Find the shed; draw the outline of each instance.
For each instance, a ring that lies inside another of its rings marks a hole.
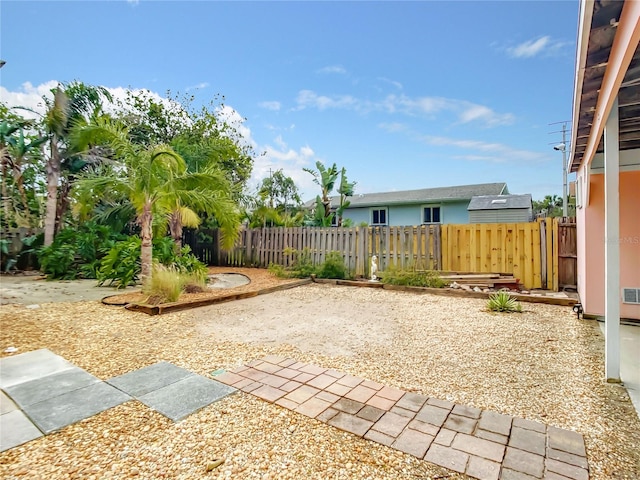
[[[515,195],[490,195],[476,196],[472,197],[468,207],[470,223],[510,223],[529,222],[533,220],[532,196],[529,194]]]

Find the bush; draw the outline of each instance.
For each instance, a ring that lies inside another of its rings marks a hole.
[[[135,285],[138,281],[141,270],[140,251],[141,241],[139,237],[135,236],[116,244],[102,260],[97,278],[101,285],[110,280],[109,285],[115,284],[119,288],[124,288],[129,285]],[[206,281],[208,272],[207,267],[192,254],[189,246],[185,246],[176,254],[175,244],[168,236],[153,240],[153,258],[158,264],[173,268],[178,273],[190,275],[195,283],[204,285]]]
[[[382,283],[393,285],[412,286],[438,288],[442,288],[446,286],[446,282],[442,279],[436,271],[429,270],[425,271],[421,270],[406,270],[393,267],[388,267],[381,275],[381,279]]]
[[[285,254],[294,254],[294,261],[291,267],[285,267],[275,264],[270,264],[268,268],[269,272],[281,278],[307,278],[315,274],[318,278],[325,278],[344,279],[349,278],[349,273],[344,263],[341,253],[336,251],[330,252],[327,254],[325,262],[317,266],[313,265],[310,249],[305,249],[301,251],[288,249]]]
[[[522,312],[522,308],[521,304],[517,302],[515,298],[511,297],[510,293],[502,291],[491,295],[487,303],[487,308],[492,311],[499,312],[509,312],[507,313],[515,312],[520,313]]]
[[[141,244],[141,239],[138,237],[129,237],[129,238],[114,245],[103,259],[97,276],[100,286],[110,280],[109,286],[114,284],[119,288],[124,288],[130,285],[135,285],[138,281],[141,270],[140,252]]]
[[[182,292],[187,292],[192,293],[206,291],[206,287],[205,282],[193,274],[181,272],[175,265],[165,266],[158,263],[154,263],[152,276],[150,281],[143,291],[148,297],[146,302],[153,305],[170,302],[174,302],[178,300]]]
[[[318,278],[344,279],[349,278],[349,273],[346,267],[341,253],[337,251],[332,251],[326,256],[326,260],[317,269],[316,274]]]
[[[99,225],[93,222],[87,222],[76,229],[68,228],[61,230],[56,236],[51,245],[38,249],[38,254],[41,270],[51,279],[97,278],[98,270],[100,266],[101,260],[114,244],[123,237],[105,226]]]

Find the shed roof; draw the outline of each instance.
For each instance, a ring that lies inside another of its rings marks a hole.
[[[474,196],[471,200],[467,210],[481,210],[516,209],[527,209],[532,207],[532,198],[531,194],[523,194],[521,195],[496,195]]]
[[[442,187],[400,191],[361,194],[357,194],[349,198],[351,208],[356,207],[383,206],[398,204],[416,204],[462,200],[469,200],[473,197],[479,195],[498,195],[508,193],[507,183],[501,182],[499,183],[493,183]],[[337,205],[339,201],[339,197],[335,196],[331,198],[332,205]],[[313,205],[314,201],[307,202],[308,205]]]

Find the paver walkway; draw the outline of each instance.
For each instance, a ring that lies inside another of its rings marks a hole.
[[[46,349],[42,349],[0,359],[0,452],[9,449],[48,434],[125,402],[135,399],[175,421],[179,420],[237,390],[167,362],[161,362],[105,381],[101,380]]]
[[[584,440],[581,434],[532,421],[461,405],[390,387],[368,380],[283,357],[267,356],[235,369],[215,375],[216,380],[268,401],[367,439],[396,449],[471,477],[490,480],[563,479],[588,480],[589,476]]]

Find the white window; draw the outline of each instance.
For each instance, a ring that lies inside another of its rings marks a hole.
[[[371,210],[371,225],[387,225],[388,219],[388,213],[387,208],[377,208]]]
[[[441,206],[424,206],[422,209],[422,223],[424,224],[441,223]]]

